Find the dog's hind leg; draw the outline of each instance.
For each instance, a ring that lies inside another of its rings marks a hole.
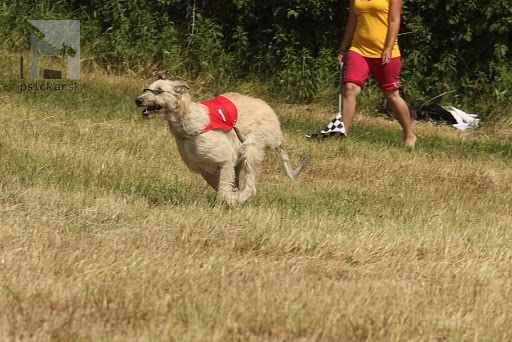
[[[248,140],[242,144],[239,153],[239,161],[245,171],[245,185],[239,196],[239,202],[243,203],[256,194],[256,179],[265,155],[265,146],[254,141]]]

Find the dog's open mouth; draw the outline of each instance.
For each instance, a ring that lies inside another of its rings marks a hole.
[[[157,106],[150,106],[152,107],[148,107],[142,111],[142,116],[145,117],[151,117],[157,114],[162,108],[163,107]]]

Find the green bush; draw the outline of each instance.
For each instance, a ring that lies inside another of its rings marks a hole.
[[[233,84],[249,81],[264,84],[279,98],[292,102],[310,102],[322,97],[329,91],[336,93],[338,75],[334,55],[342,35],[348,13],[347,4],[342,6],[335,0],[293,0],[284,2],[279,0],[221,0],[215,1],[145,0],[99,1],[19,0],[14,3],[3,0],[0,4],[0,38],[2,48],[14,51],[27,51],[30,39],[30,26],[26,19],[81,19],[81,45],[83,54],[94,58],[98,65],[120,72],[130,70],[146,74],[157,68],[167,68],[174,75],[193,80],[199,79],[217,92]],[[512,100],[509,94],[512,78],[509,48],[512,44],[512,3],[508,0],[420,0],[404,3],[402,26],[399,42],[403,55],[402,81],[405,95],[409,103],[435,98],[443,102],[485,115],[510,112],[496,108],[512,108]]]

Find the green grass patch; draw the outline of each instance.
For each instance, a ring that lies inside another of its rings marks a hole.
[[[476,139],[468,139],[462,140],[430,134],[420,136],[416,149],[420,151],[436,154],[444,154],[449,153],[455,157],[468,158],[503,158],[508,160],[512,158],[512,142],[508,141],[499,141],[495,140],[483,141]],[[350,138],[360,142],[382,147],[387,145],[387,148],[402,148],[402,131],[398,128],[372,127],[354,124],[351,128]],[[324,122],[309,118],[298,118],[282,117],[281,122],[284,131],[291,133],[303,132],[304,135],[316,132],[324,128],[328,122]],[[313,144],[317,143],[322,144],[322,141],[316,143],[314,139],[310,139]],[[336,141],[332,139],[328,141]],[[341,139],[339,143],[343,143]]]
[[[173,339],[186,341],[231,340],[448,340],[506,340],[512,333],[509,322],[512,249],[512,176],[507,126],[485,127],[463,136],[447,130],[416,126],[420,138],[416,151],[408,152],[402,146],[399,126],[361,113],[348,139],[311,141],[303,135],[324,127],[318,117],[329,110],[318,105],[319,112],[304,112],[304,107],[277,105],[286,138],[287,150],[294,165],[302,154],[311,155],[312,161],[294,184],[288,180],[278,157],[269,153],[257,178],[257,195],[242,206],[231,208],[220,202],[201,177],[186,169],[163,120],[143,121],[133,99],[147,83],[141,79],[84,73],[80,93],[16,92],[17,81],[4,81],[0,96],[0,340],[110,340],[146,340]]]

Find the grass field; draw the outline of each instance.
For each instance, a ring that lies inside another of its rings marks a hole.
[[[258,180],[258,195],[241,208],[230,208],[215,201],[215,195],[200,177],[187,171],[162,120],[143,121],[133,99],[151,80],[133,76],[110,76],[94,70],[82,72],[79,92],[36,91],[20,93],[17,65],[19,56],[3,54],[0,69],[0,340],[73,341],[355,341],[367,340],[420,341],[511,341],[512,333],[512,121],[487,122],[478,130],[462,134],[451,127],[414,123],[419,139],[415,152],[404,150],[398,124],[363,112],[357,116],[350,139],[309,141],[303,135],[322,128],[335,112],[336,106],[292,106],[272,102],[280,117],[293,165],[306,153],[313,161],[295,185],[289,182],[277,158],[270,152]],[[196,88],[195,99],[204,99],[211,95]]]

